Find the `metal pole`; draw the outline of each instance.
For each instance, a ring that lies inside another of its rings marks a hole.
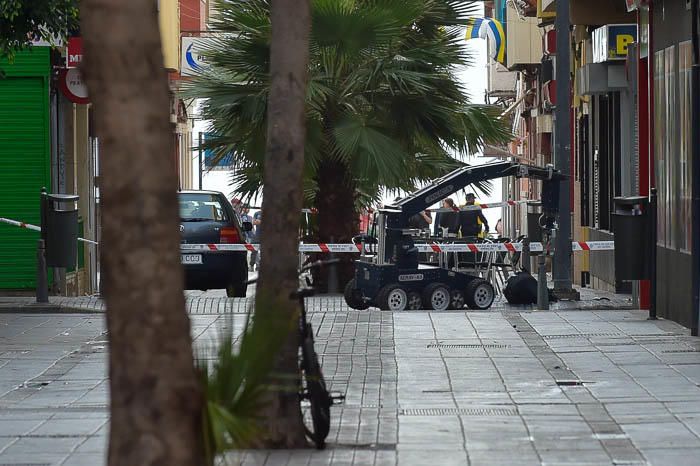
[[[656,266],[657,246],[657,192],[656,188],[651,188],[650,191],[650,243],[650,296],[649,315],[648,320],[657,320],[656,304],[657,284],[657,268]]]
[[[692,46],[693,50],[692,85],[692,174],[692,239],[691,272],[692,294],[691,327],[691,336],[698,336],[698,331],[700,316],[700,134],[698,130],[700,123],[700,34],[698,25],[700,10],[699,0],[692,0]]]
[[[37,246],[37,272],[36,295],[36,303],[49,303],[48,294],[48,278],[45,251],[45,243],[43,239],[39,239]]]
[[[523,239],[523,243],[521,257],[521,268],[529,273],[531,272],[531,267],[530,260],[531,256],[530,245],[530,239],[531,238],[527,237]]]
[[[203,163],[202,156],[203,152],[202,147],[203,140],[202,133],[200,130],[198,137],[198,169],[199,167],[198,173],[199,189],[202,190],[203,188]]]
[[[537,283],[538,287],[537,290],[537,310],[549,310],[549,293],[547,284],[546,265],[546,259],[544,251],[538,256],[537,261],[538,268],[537,275],[538,276]]]
[[[571,139],[570,130],[570,112],[571,107],[570,84],[570,37],[569,0],[558,0],[556,7],[556,17],[555,26],[557,34],[556,41],[556,103],[555,114],[556,124],[555,129],[554,166],[566,175],[570,174]],[[559,230],[556,236],[553,264],[554,291],[571,292],[572,288],[572,270],[571,261],[572,257],[571,210],[570,189],[571,181],[567,176],[560,184],[559,201]]]

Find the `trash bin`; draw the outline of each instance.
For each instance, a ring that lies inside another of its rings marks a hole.
[[[46,259],[47,266],[71,269],[75,268],[77,257],[77,243],[79,224],[77,202],[80,196],[63,194],[49,194],[42,190],[41,201],[41,236],[45,243]]]
[[[527,235],[531,242],[542,242],[542,229],[540,225],[540,218],[542,214],[542,201],[527,201]]]
[[[614,197],[615,211],[612,216],[612,222],[614,237],[615,275],[617,280],[625,281],[650,279],[650,259],[652,252],[649,204],[647,197],[640,196],[632,197]]]

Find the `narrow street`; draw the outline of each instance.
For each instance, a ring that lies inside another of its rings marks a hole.
[[[517,311],[501,306],[486,312],[356,311],[347,308],[340,297],[318,297],[309,299],[310,317],[316,331],[316,344],[330,390],[347,394],[345,404],[333,407],[328,450],[231,452],[231,464],[272,465],[301,464],[455,465],[618,464],[695,465],[700,451],[700,341],[679,325],[666,320],[647,321],[645,312],[629,310],[583,310]],[[107,346],[102,313],[35,315],[6,313],[0,315],[0,464],[31,463],[57,465],[105,465],[108,412],[106,368]],[[204,294],[189,297],[192,331],[201,358],[215,345],[217,330],[231,319],[240,330],[247,300],[231,300]]]

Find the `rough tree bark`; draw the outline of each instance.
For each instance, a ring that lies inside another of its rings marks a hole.
[[[102,230],[101,260],[110,345],[109,367],[111,420],[108,459],[110,466],[157,465],[162,466],[203,464],[201,413],[203,398],[194,367],[189,320],[185,310],[182,269],[179,254],[179,217],[176,193],[178,182],[173,158],[174,148],[172,127],[169,121],[169,94],[163,62],[155,1],[131,0],[82,0],[80,5],[85,49],[84,73],[94,107],[96,127],[101,146],[100,175]]]
[[[272,41],[271,46],[271,86],[268,104],[268,121],[262,210],[264,214],[261,243],[261,268],[256,303],[256,318],[269,318],[289,327],[290,331],[277,357],[272,384],[285,388],[270,392],[263,414],[265,433],[258,446],[277,448],[301,448],[307,446],[296,387],[298,383],[298,336],[296,332],[299,311],[296,302],[289,295],[297,288],[298,242],[299,211],[302,207],[302,179],[305,138],[305,122],[304,107],[308,69],[310,18],[310,0],[272,0],[271,7]]]
[[[318,242],[327,243],[350,243],[352,239],[358,232],[358,215],[355,208],[355,184],[344,164],[327,158],[320,163],[317,177],[318,191],[314,203],[318,211],[318,229],[319,233]],[[339,291],[343,290],[346,283],[354,277],[354,265],[353,261],[357,259],[356,255],[340,254],[336,257],[342,261],[337,267]],[[328,290],[328,275],[326,271],[320,271],[314,274],[314,284],[321,290]]]

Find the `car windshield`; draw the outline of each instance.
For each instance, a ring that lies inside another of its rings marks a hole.
[[[181,221],[229,221],[228,216],[218,196],[210,194],[189,194],[181,193],[179,197],[180,213]]]

